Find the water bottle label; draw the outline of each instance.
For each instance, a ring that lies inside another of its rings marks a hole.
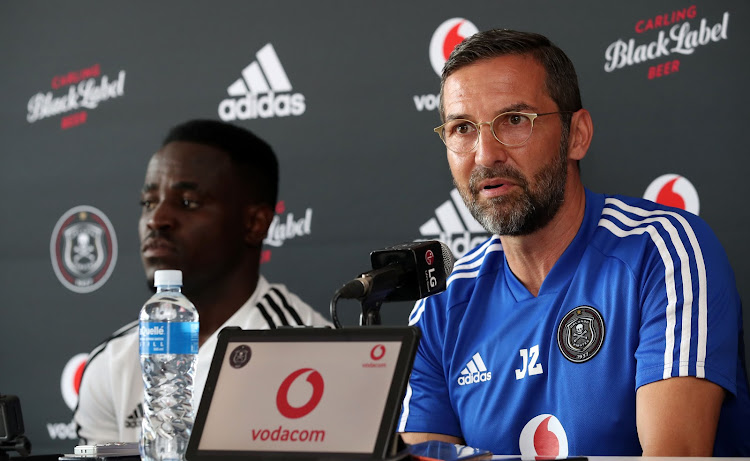
[[[199,322],[141,322],[139,331],[140,339],[140,354],[197,354],[199,341]]]

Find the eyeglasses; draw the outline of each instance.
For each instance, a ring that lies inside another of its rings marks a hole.
[[[499,114],[491,122],[475,122],[465,119],[456,119],[450,120],[434,129],[448,149],[458,154],[466,154],[472,151],[477,147],[482,125],[489,125],[494,138],[502,144],[511,147],[522,145],[529,139],[532,133],[534,121],[537,117],[554,114],[573,113],[569,111],[561,111],[538,114],[519,112],[507,112]]]

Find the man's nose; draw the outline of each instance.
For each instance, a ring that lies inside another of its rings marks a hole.
[[[507,159],[507,155],[506,146],[500,143],[494,136],[489,122],[483,122],[480,127],[477,145],[475,151],[475,164],[491,168],[495,163],[500,162],[504,163]]]
[[[173,227],[175,223],[175,218],[174,211],[168,202],[161,201],[154,206],[154,207],[151,211],[147,224],[150,229],[164,229]]]

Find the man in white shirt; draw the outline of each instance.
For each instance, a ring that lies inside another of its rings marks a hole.
[[[270,145],[245,129],[219,121],[193,120],[174,127],[149,162],[141,197],[142,212],[139,224],[142,260],[149,285],[153,286],[154,272],[160,269],[180,269],[183,274],[183,293],[195,304],[200,316],[199,351],[196,370],[193,406],[197,409],[216,344],[218,331],[227,326],[237,326],[244,329],[269,329],[289,325],[329,326],[329,322],[282,285],[269,283],[259,272],[261,247],[273,217],[278,190],[278,163]],[[134,321],[119,330],[92,351],[82,378],[79,394],[79,402],[74,414],[80,440],[85,443],[134,442],[139,440],[142,415],[143,386],[138,351],[138,322]]]

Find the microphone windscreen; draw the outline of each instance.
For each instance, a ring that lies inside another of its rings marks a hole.
[[[443,264],[446,276],[449,276],[453,269],[456,259],[449,247],[444,242],[439,242],[440,244],[442,254],[443,258]]]

